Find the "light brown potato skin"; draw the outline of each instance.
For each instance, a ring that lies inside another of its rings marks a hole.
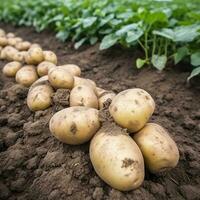
[[[31,64],[36,65],[40,63],[44,60],[44,55],[42,49],[38,47],[31,47],[28,51],[25,57],[25,60],[27,64]]]
[[[56,65],[51,62],[47,61],[45,61],[41,62],[37,67],[37,70],[38,74],[40,77],[43,76],[47,75],[49,70],[54,67],[56,67]]]
[[[7,33],[6,37],[9,38],[14,38],[15,36],[15,34],[11,32]]]
[[[2,29],[0,29],[0,37],[5,37],[6,35],[5,31]]]
[[[35,111],[44,110],[48,108],[52,104],[52,100],[51,98],[53,94],[53,90],[51,86],[47,85],[39,85],[30,89],[27,98],[27,104],[30,110]]]
[[[100,97],[104,95],[104,94],[108,91],[104,89],[99,87],[96,87],[96,92],[98,97]]]
[[[153,123],[147,123],[144,128],[137,133],[133,135],[133,137],[135,141],[138,145],[144,157],[146,166],[152,174],[153,173],[157,173],[169,170],[169,169],[173,168],[178,164],[179,156],[179,152],[176,144],[173,139],[169,136],[168,132],[161,126],[157,124]]]
[[[70,64],[64,64],[66,65],[61,65],[61,67],[63,67],[67,69],[73,76],[78,76],[78,78],[81,74],[81,70],[80,67],[76,66],[78,65]]]
[[[75,87],[71,90],[70,97],[70,106],[84,106],[98,109],[98,100],[96,95],[92,88],[85,85],[80,85]]]
[[[24,63],[25,61],[25,54],[22,52],[17,52],[17,53],[13,55],[13,60],[16,61]]]
[[[85,85],[91,87],[93,90],[94,88],[95,94],[96,92],[96,86],[95,82],[89,79],[82,78],[75,76],[74,77],[74,87],[81,85]]]
[[[38,78],[38,76],[36,72],[35,67],[31,65],[27,65],[21,68],[21,69],[17,71],[16,75],[15,79],[16,77],[16,82],[27,87],[31,86]]]
[[[16,53],[17,55],[18,51],[18,50],[11,46],[7,46],[3,49],[5,49],[5,59],[10,60],[8,61],[13,61],[15,56]]]
[[[41,77],[34,82],[33,83],[30,87],[29,90],[30,91],[35,87],[41,85],[47,85],[51,86],[48,80],[48,75],[44,75],[46,76]]]
[[[56,65],[57,63],[57,57],[55,53],[51,51],[43,51],[44,56],[44,60],[52,63]]]
[[[13,46],[14,46],[18,43],[17,42],[16,38],[8,38],[8,45]]]
[[[108,99],[112,100],[116,95],[116,94],[112,92],[109,92],[105,93],[101,96],[99,98],[99,108],[102,109],[104,108],[104,104],[106,103]]]
[[[106,183],[112,187],[121,191],[129,191],[138,188],[142,183],[144,179],[144,162],[142,154],[139,148],[132,138],[125,133],[117,127],[118,128],[112,127],[111,128],[101,129],[96,134],[91,141],[89,152],[91,161],[96,172]]]
[[[4,47],[5,46],[8,44],[8,39],[5,37],[0,37],[0,46]]]
[[[3,74],[9,77],[14,77],[19,69],[23,66],[22,65],[20,62],[13,61],[13,62],[8,63],[4,66],[3,70]]]
[[[129,89],[121,92],[114,97],[110,106],[109,105],[109,110],[112,117],[114,118],[115,122],[124,128],[126,128],[131,132],[136,132],[143,128],[145,124],[146,124],[153,113],[155,108],[155,103],[152,97],[144,90],[137,88],[133,89]]]
[[[99,114],[97,109],[77,106],[73,107],[70,107],[62,110],[53,115],[51,119],[49,124],[49,128],[52,134],[59,140],[65,143],[75,145],[81,144],[86,142],[91,139],[92,136],[96,133],[100,126],[100,124],[98,114]]]
[[[16,49],[18,49],[20,51],[26,51],[30,48],[31,44],[31,43],[27,41],[22,41],[24,42],[19,42],[15,45]]]
[[[71,89],[73,87],[74,83],[74,79],[72,75],[66,70],[62,68],[58,67],[54,67],[56,68],[51,68],[48,72],[48,78],[51,85],[55,88]]]

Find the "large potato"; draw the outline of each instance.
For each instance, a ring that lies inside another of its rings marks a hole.
[[[27,64],[31,64],[36,65],[40,63],[44,60],[44,55],[42,49],[39,47],[31,47],[28,51],[25,57],[25,60]]]
[[[76,66],[78,65],[70,64],[64,64],[66,65],[61,65],[61,67],[63,67],[67,69],[73,76],[80,76],[81,75],[81,71],[80,67]]]
[[[80,85],[75,87],[71,90],[70,97],[70,106],[84,106],[98,109],[98,100],[96,95],[93,89],[92,88],[85,85]]]
[[[74,83],[74,79],[72,75],[65,69],[58,67],[54,67],[56,68],[52,68],[48,71],[48,75],[49,81],[54,88],[72,89],[70,88],[72,88]]]
[[[16,77],[16,82],[27,87],[31,86],[33,82],[34,83],[38,78],[38,75],[37,74],[34,66],[30,65],[27,65],[23,67],[17,71],[16,75],[15,79]]]
[[[39,76],[43,76],[47,75],[49,70],[54,67],[56,67],[56,65],[51,62],[47,61],[44,61],[40,63],[37,67],[37,71]]]
[[[5,31],[2,29],[0,29],[0,37],[5,37],[6,35]]]
[[[15,36],[15,34],[11,32],[10,32],[6,34],[6,37],[9,38],[14,38]]]
[[[8,44],[8,39],[5,37],[0,37],[0,46],[4,47],[5,46]]]
[[[93,81],[89,79],[82,78],[75,76],[74,77],[74,87],[81,85],[85,85],[92,88],[96,93],[96,83]]]
[[[17,72],[22,66],[23,65],[19,62],[14,61],[9,63],[8,63],[4,66],[3,70],[3,74],[9,77],[15,77],[15,76]]]
[[[150,172],[155,173],[162,172],[170,169],[175,167],[177,165],[179,158],[179,152],[176,144],[169,135],[168,133],[164,128],[157,124],[153,123],[147,123],[144,128],[137,133],[133,135],[133,138],[140,148],[144,157],[146,166],[149,170]]]
[[[15,46],[15,48],[19,50],[20,51],[26,51],[30,48],[31,44],[31,43],[27,41],[22,41],[24,42],[18,42]]]
[[[155,103],[149,93],[148,93],[144,90],[137,88],[133,89],[129,89],[119,93],[119,94],[114,97],[110,106],[109,105],[109,110],[111,115],[114,119],[116,123],[123,127],[128,129],[131,132],[136,132],[142,128],[143,128],[145,124],[146,124],[153,113],[155,108]]]
[[[29,91],[27,98],[27,104],[30,110],[35,111],[41,110],[45,110],[47,108],[52,104],[52,100],[51,98],[53,94],[53,88],[51,86],[47,85],[37,85],[39,86],[32,87]]]
[[[111,92],[107,92],[105,93],[101,96],[99,98],[99,108],[102,109],[104,108],[106,102],[110,99],[112,102],[112,99],[117,95],[115,93]]]
[[[106,129],[101,128],[93,138],[90,145],[90,151],[89,149],[90,157],[91,161],[96,172],[107,184],[116,189],[123,191],[128,191],[139,187],[142,183],[144,179],[144,162],[142,154],[139,148],[132,138],[125,133],[118,127],[109,127],[105,128]]]
[[[52,134],[59,140],[65,143],[74,145],[81,144],[90,140],[92,136],[96,133],[100,126],[99,118],[98,114],[98,110],[91,108],[76,106],[74,107],[70,107],[62,110],[56,113],[51,119],[49,124],[49,128]]]
[[[52,63],[56,65],[57,63],[57,57],[55,53],[51,51],[43,51],[44,56],[44,60]]]

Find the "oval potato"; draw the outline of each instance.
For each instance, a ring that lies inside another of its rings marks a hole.
[[[4,47],[5,46],[8,44],[8,39],[5,37],[0,37],[0,46]]]
[[[6,34],[6,37],[9,38],[14,38],[15,36],[15,34],[11,32],[10,32]]]
[[[147,123],[144,128],[137,133],[134,134],[133,137],[135,141],[138,145],[144,157],[146,166],[149,170],[150,172],[155,173],[166,171],[170,169],[175,167],[177,165],[179,158],[179,152],[176,144],[165,129],[159,125],[154,123]]]
[[[44,60],[52,63],[56,65],[57,63],[57,57],[55,53],[51,51],[43,51],[44,56]]]
[[[114,118],[115,122],[124,128],[126,128],[131,132],[136,132],[143,128],[145,124],[146,124],[153,113],[155,108],[155,103],[152,97],[145,90],[137,88],[133,89],[129,89],[121,92],[114,97],[110,106],[109,105],[109,110],[112,117]]]
[[[51,62],[47,61],[44,61],[40,63],[37,67],[37,72],[40,77],[43,76],[47,75],[49,70],[54,67],[56,67],[56,65]]]
[[[31,64],[36,65],[40,63],[44,60],[44,55],[42,49],[39,47],[31,47],[28,51],[25,57],[25,61],[27,64]]]
[[[81,71],[80,67],[76,66],[78,65],[70,64],[64,64],[66,65],[61,65],[61,67],[65,68],[74,76],[80,76],[81,75]]]
[[[125,133],[118,127],[109,127],[109,126],[104,129],[100,129],[91,141],[89,152],[91,161],[94,168],[96,172],[106,183],[112,187],[121,191],[127,191],[138,188],[142,183],[144,179],[144,162],[142,154],[139,148],[132,138]]]
[[[50,121],[49,126],[49,128],[52,134],[59,140],[65,143],[75,145],[84,143],[91,139],[92,136],[96,133],[100,126],[99,118],[97,109],[85,107],[76,106],[74,107],[70,107],[62,110],[54,114]]]
[[[13,61],[13,62],[8,63],[4,66],[3,70],[3,74],[9,77],[14,77],[19,69],[23,66],[22,65],[20,62]]]
[[[2,29],[0,29],[0,37],[5,37],[6,35],[5,31]]]
[[[96,92],[96,83],[93,81],[89,79],[82,78],[75,76],[74,77],[74,87],[81,85],[85,85],[91,87],[93,90],[94,88],[95,94]]]
[[[31,44],[31,43],[27,41],[22,41],[24,42],[18,42],[15,46],[15,48],[19,50],[20,51],[26,51],[30,48]]]

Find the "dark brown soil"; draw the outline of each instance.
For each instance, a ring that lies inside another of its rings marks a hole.
[[[92,79],[101,87],[118,92],[128,88],[139,87],[148,91],[155,99],[157,107],[151,121],[157,122],[163,125],[170,133],[178,145],[181,157],[178,166],[169,172],[161,175],[153,175],[147,172],[146,173],[144,184],[138,189],[130,192],[120,192],[111,188],[107,185],[96,175],[89,159],[88,150],[89,144],[74,146],[64,144],[55,139],[50,133],[48,129],[48,121],[53,113],[65,107],[69,103],[62,101],[65,97],[62,90],[57,91],[53,98],[55,103],[53,107],[45,111],[39,111],[35,113],[30,112],[26,105],[26,101],[27,89],[15,83],[14,79],[5,78],[0,72],[0,199],[19,200],[28,199],[39,200],[78,200],[82,199],[87,200],[93,199],[132,200],[163,200],[168,199],[179,200],[186,199],[191,200],[200,199],[200,90],[197,82],[192,86],[188,86],[185,82],[188,72],[181,71],[181,67],[175,69],[169,67],[161,73],[149,68],[139,71],[133,66],[135,58],[139,54],[133,50],[124,50],[118,47],[102,52],[98,51],[98,45],[91,47],[84,47],[78,51],[73,50],[70,44],[64,44],[56,40],[52,33],[44,32],[39,34],[35,32],[30,28],[19,28],[8,25],[0,24],[1,27],[8,31],[12,31],[23,38],[31,41],[40,43],[44,48],[52,50],[58,55],[59,60],[59,64],[73,63],[78,65],[82,68],[83,76]],[[0,68],[2,68],[5,62],[0,61]]]

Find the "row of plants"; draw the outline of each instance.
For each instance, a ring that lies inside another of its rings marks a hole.
[[[200,4],[198,0],[137,0],[126,0],[122,1],[118,0],[46,0],[47,1],[39,0],[7,0],[0,3],[0,21],[11,22],[17,25],[34,26],[38,32],[47,29],[53,29],[56,33],[56,37],[64,41],[69,40],[74,42],[74,47],[77,49],[82,45],[86,43],[93,45],[99,41],[101,50],[107,49],[117,44],[121,45],[128,48],[141,48],[144,52],[144,57],[138,58],[136,61],[137,68],[141,68],[147,65],[151,65],[159,70],[163,70],[169,61],[173,61],[175,65],[184,60],[186,62],[191,65],[191,72],[188,81],[193,77],[200,74]]]

